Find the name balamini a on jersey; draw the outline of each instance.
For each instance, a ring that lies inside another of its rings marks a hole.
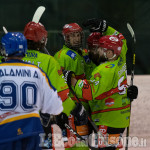
[[[7,69],[0,69],[0,77],[7,76],[14,76],[25,77],[29,77],[38,78],[39,76],[37,72],[38,71],[31,72],[31,70],[29,69],[13,69],[7,70],[9,69],[5,70]]]

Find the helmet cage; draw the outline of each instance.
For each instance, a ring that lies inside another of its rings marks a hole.
[[[80,49],[80,47],[81,49],[83,45],[83,41],[84,35],[82,29],[77,23],[72,23],[64,25],[62,32],[65,42],[65,45],[70,48],[76,50]],[[71,34],[73,34],[74,33],[79,33],[81,37],[81,41],[78,43],[77,43],[74,45],[71,44],[70,39]]]

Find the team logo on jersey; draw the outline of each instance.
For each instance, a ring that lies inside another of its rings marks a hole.
[[[23,133],[21,129],[22,128],[18,128],[17,132],[17,136],[18,135],[24,134]]]
[[[68,57],[69,55],[72,59],[76,59],[75,58],[77,54],[74,52],[70,50],[67,52]]]
[[[105,68],[112,68],[116,65],[115,64],[112,64],[105,66]]]
[[[114,105],[114,99],[110,98],[109,98],[105,100],[105,104],[106,106],[110,107]]]

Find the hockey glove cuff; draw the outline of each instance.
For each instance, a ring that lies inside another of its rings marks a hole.
[[[75,119],[75,123],[77,126],[84,125],[88,123],[88,117],[86,113],[86,111],[83,106],[82,104],[78,103],[76,103],[76,105],[75,109],[73,109],[71,113],[74,117]]]
[[[138,94],[138,90],[137,86],[133,85],[131,86],[129,86],[127,90],[127,96],[132,100],[137,98]]]
[[[41,122],[44,127],[48,127],[50,120],[50,114],[45,113],[41,113],[40,111]]]

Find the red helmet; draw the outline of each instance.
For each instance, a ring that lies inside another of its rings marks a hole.
[[[44,26],[40,23],[36,23],[31,21],[31,22],[28,23],[25,27],[24,31],[24,35],[26,38],[27,39],[31,40],[35,42],[39,42],[39,41],[44,43],[46,41],[47,35],[47,31],[46,31]]]
[[[68,24],[65,24],[62,31],[63,35],[66,35],[67,33],[78,32],[82,32],[82,28],[76,23],[72,23]]]
[[[120,55],[122,48],[123,43],[117,36],[113,35],[105,35],[107,36],[102,36],[99,41],[100,47],[105,48],[107,51],[109,49],[114,51],[114,54],[118,55],[116,56]]]
[[[89,49],[97,47],[100,47],[99,40],[102,35],[100,35],[102,34],[98,32],[94,32],[90,34],[87,40],[88,47]]]

